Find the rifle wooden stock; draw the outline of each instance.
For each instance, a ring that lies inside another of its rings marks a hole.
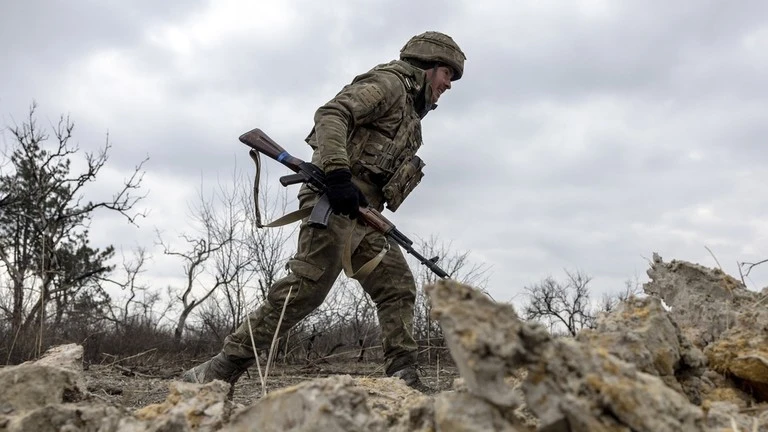
[[[282,147],[266,135],[262,130],[256,128],[239,136],[240,141],[257,151],[281,163],[293,171],[300,172],[300,166],[304,161],[291,155]]]
[[[395,228],[394,224],[385,218],[381,213],[374,209],[370,207],[360,207],[359,209],[360,217],[369,225],[375,229],[383,233],[388,234],[391,230]]]

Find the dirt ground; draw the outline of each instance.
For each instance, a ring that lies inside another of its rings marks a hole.
[[[133,409],[164,401],[168,393],[168,386],[171,381],[178,378],[185,369],[194,363],[182,366],[136,366],[106,365],[91,365],[86,368],[85,373],[88,390],[107,402]],[[279,363],[270,369],[266,384],[267,392],[297,384],[303,381],[335,375],[350,375],[356,377],[384,377],[382,362],[362,362],[338,360],[331,362],[322,362],[306,364],[287,364]],[[262,388],[257,367],[253,366],[236,384],[233,400],[236,404],[249,405],[261,397]],[[428,385],[440,391],[451,389],[454,381],[459,375],[455,365],[441,365],[439,369],[434,365],[421,367],[422,380]]]

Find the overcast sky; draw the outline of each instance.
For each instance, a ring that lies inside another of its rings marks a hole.
[[[0,19],[0,123],[20,123],[33,99],[45,123],[67,113],[77,124],[75,134],[81,149],[94,151],[103,145],[107,131],[113,144],[110,162],[93,194],[112,189],[147,155],[146,199],[141,205],[151,213],[135,227],[118,218],[96,214],[92,230],[93,243],[129,249],[138,245],[152,249],[155,228],[171,234],[182,232],[201,180],[208,185],[228,177],[236,166],[251,170],[246,150],[236,137],[258,126],[297,156],[308,158],[310,149],[302,140],[311,128],[313,112],[356,75],[394,58],[410,36],[430,29],[449,33],[467,54],[465,73],[423,122],[425,179],[396,214],[387,214],[410,237],[437,235],[459,251],[469,250],[473,261],[491,266],[489,289],[496,299],[508,300],[545,276],[563,277],[563,268],[592,274],[597,292],[620,290],[625,280],[637,276],[643,282],[651,253],[715,267],[708,246],[728,273],[738,275],[736,262],[768,259],[768,154],[765,150],[768,127],[768,2],[760,1],[427,1],[235,1],[2,0]],[[145,277],[162,285],[182,277],[180,262],[164,258],[154,249],[155,257]],[[768,268],[752,272],[752,288],[768,286]],[[284,175],[275,164],[270,172]]]

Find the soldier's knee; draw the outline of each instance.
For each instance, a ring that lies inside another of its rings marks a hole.
[[[302,260],[292,259],[288,263],[288,267],[290,271],[288,275],[276,283],[274,289],[270,290],[266,300],[275,308],[280,310],[289,295],[288,303],[292,310],[301,311],[308,313],[320,306],[324,300],[329,289],[323,286],[321,279],[325,271],[323,268]]]

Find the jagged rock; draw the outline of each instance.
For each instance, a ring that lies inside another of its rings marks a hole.
[[[130,432],[123,429],[118,429],[122,417],[128,415],[125,411],[118,408],[104,405],[95,405],[57,404],[47,406],[26,412],[16,417],[9,419],[4,429],[0,423],[0,430],[10,432],[24,432],[33,431],[37,432],[86,431],[113,432],[111,431]],[[139,430],[146,431],[146,428]]]
[[[351,377],[344,375],[315,380],[272,392],[249,407],[233,415],[231,422],[223,431],[232,432],[243,432],[256,430],[262,432],[293,430],[307,432],[344,431],[384,431],[384,421],[378,416],[373,414],[366,403],[366,392],[357,385]]]
[[[696,404],[701,404],[700,377],[705,370],[706,356],[683,336],[679,328],[663,307],[659,298],[653,297],[638,298],[634,297],[621,303],[611,312],[602,316],[594,330],[585,329],[576,338],[595,347],[601,347],[617,357],[636,366],[640,371],[658,376],[670,387],[687,395],[690,401]]]
[[[51,404],[77,401],[83,399],[86,393],[82,371],[82,360],[83,350],[80,346],[72,344],[52,348],[45,353],[42,358],[34,362],[27,362],[23,364],[0,369],[0,386],[3,390],[0,394],[0,415],[15,415],[24,411],[33,410]]]
[[[73,371],[55,367],[32,364],[24,364],[0,369],[0,406],[4,415],[15,414],[43,407],[47,405],[78,401],[84,397],[79,384],[82,380],[82,376]]]
[[[380,418],[383,428],[388,431],[419,432],[428,432],[434,430],[433,398],[425,395],[407,386],[400,378],[353,378],[355,386],[359,387],[366,395],[366,403],[374,416]]]
[[[664,262],[658,254],[654,254],[652,266],[647,272],[652,281],[643,286],[646,293],[660,296],[672,309],[672,317],[704,352],[712,369],[736,379],[760,401],[768,401],[768,310],[759,304],[765,299],[763,294],[747,290],[741,282],[717,269],[710,269],[699,265],[681,261]]]
[[[720,338],[705,348],[705,352],[713,369],[722,373],[736,378],[749,389],[759,401],[768,401],[768,311],[762,307],[740,312],[732,327],[721,334]]]
[[[0,369],[0,432],[45,431],[149,432],[156,431],[217,431],[227,419],[231,408],[226,397],[228,386],[221,382],[199,385],[180,383],[171,383],[171,390],[166,402],[141,409],[134,415],[122,408],[107,405],[96,399],[85,390],[82,366],[82,348],[73,344],[51,348],[40,360]]]
[[[171,423],[179,425],[187,425],[193,430],[202,432],[219,430],[229,419],[233,408],[227,397],[230,385],[218,380],[204,384],[194,384],[176,381],[169,383],[169,394],[163,403],[150,405],[135,411],[134,416],[148,426],[154,425],[156,426]]]
[[[440,320],[448,346],[471,393],[492,403],[504,411],[515,406],[510,401],[511,389],[504,384],[504,378],[519,366],[527,366],[529,372],[522,386],[530,410],[538,416],[544,429],[551,430],[589,431],[610,430],[669,431],[704,430],[704,413],[684,397],[668,387],[657,377],[638,371],[635,366],[620,360],[602,348],[596,348],[568,339],[551,337],[542,325],[520,322],[510,305],[494,303],[478,291],[454,281],[440,281],[426,288],[433,306],[433,317]]]
[[[519,431],[531,432],[538,431],[540,424],[539,419],[534,415],[522,401],[526,399],[522,392],[521,385],[527,374],[527,370],[521,368],[516,370],[510,375],[504,378],[505,384],[511,387],[514,394],[514,398],[522,402],[511,412],[512,418],[511,422]],[[453,391],[460,393],[468,393],[469,391],[463,378],[456,378],[453,383]],[[473,395],[474,399],[485,403],[482,399]],[[505,415],[509,415],[509,411],[505,411]]]
[[[0,431],[16,432],[27,431],[100,430],[107,431],[115,430],[122,411],[116,408],[105,406],[93,406],[75,403],[87,399],[88,395],[82,371],[82,362],[83,350],[81,346],[70,344],[55,347],[49,350],[38,360],[0,369]]]
[[[659,255],[654,252],[652,264],[647,273],[651,281],[643,285],[643,290],[647,294],[659,297],[672,309],[671,314],[674,320],[681,328],[686,337],[695,345],[701,349],[719,338],[721,334],[733,325],[740,309],[751,306],[757,301],[758,294],[747,290],[741,282],[717,269],[712,269],[696,264],[675,260],[665,263]]]
[[[235,413],[226,396],[229,386],[219,381],[203,385],[173,382],[166,402],[149,406],[132,413],[123,408],[106,405],[87,392],[82,383],[82,349],[75,345],[56,347],[37,362],[0,369],[0,432],[41,431],[156,432],[282,430],[319,431],[531,431],[556,432],[607,431],[768,431],[768,408],[757,404],[747,390],[760,396],[768,384],[768,290],[761,294],[749,292],[734,279],[720,272],[677,260],[666,264],[655,255],[645,292],[662,298],[673,310],[667,314],[657,298],[632,299],[601,320],[594,331],[585,331],[575,339],[552,337],[542,325],[520,322],[512,306],[496,303],[478,291],[453,281],[442,281],[425,289],[431,300],[433,317],[441,322],[447,344],[461,374],[452,391],[429,397],[410,389],[399,379],[338,376],[310,381],[272,393]],[[692,345],[702,347],[713,370],[705,370],[703,352]],[[678,390],[695,402],[703,401],[700,406],[690,403]]]
[[[83,355],[84,351],[82,346],[77,344],[66,344],[52,347],[46,351],[40,359],[33,361],[26,362],[23,364],[35,364],[41,366],[51,366],[78,372],[83,372]]]
[[[731,380],[716,371],[708,370],[701,378],[708,384],[703,390],[703,398],[702,405],[706,405],[713,402],[728,402],[734,404],[740,408],[748,408],[755,404],[755,398],[742,390]]]
[[[434,318],[439,320],[445,333],[446,343],[469,392],[498,406],[514,409],[523,403],[515,394],[513,381],[508,380],[513,374],[516,368],[527,363],[526,357],[531,357],[539,344],[550,339],[549,335],[542,327],[530,328],[526,327],[524,331],[532,330],[529,341],[532,346],[523,346],[510,340],[522,327],[512,306],[495,303],[483,294],[464,285],[449,281],[438,283],[425,288],[433,304],[432,314]]]

